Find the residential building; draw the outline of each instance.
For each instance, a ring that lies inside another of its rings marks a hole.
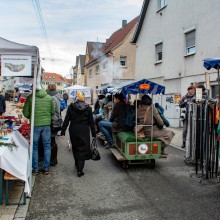
[[[66,86],[66,82],[63,76],[59,74],[55,73],[44,72],[42,75],[42,87],[45,89],[47,89],[48,84],[56,84],[57,88],[57,90],[61,90]]]
[[[77,76],[78,64],[79,56],[76,56],[76,64],[73,68],[73,85],[76,85],[77,83]]]
[[[101,43],[94,45],[92,50],[89,49],[90,44],[87,44],[86,52],[91,52],[87,56],[85,67],[88,73],[87,78],[87,86],[91,87],[93,91],[100,89],[104,86],[107,85],[119,84],[121,82],[134,79],[135,75],[134,73],[135,67],[135,46],[131,45],[130,43],[135,31],[135,27],[138,21],[139,17],[136,18],[129,22],[128,24],[126,20],[122,20],[122,27],[116,31],[107,39],[105,43]],[[93,99],[97,98],[97,94],[93,93]]]
[[[85,64],[94,59],[99,55],[96,53],[101,53],[99,52],[104,43],[98,42],[87,42],[86,48],[85,63]],[[89,76],[88,78],[89,69],[88,68],[84,68],[85,81],[85,85],[88,86],[87,78],[88,80]]]
[[[186,94],[188,86],[195,83],[206,85],[205,72],[208,72],[203,66],[203,60],[206,58],[214,58],[219,57],[220,51],[219,43],[220,35],[220,15],[219,10],[220,4],[220,0],[187,0],[183,1],[169,0],[144,0],[139,21],[134,35],[132,41],[136,46],[136,62],[135,67],[136,79],[146,78],[150,80],[165,86],[167,94],[174,93]],[[216,71],[212,69],[209,72],[211,88],[211,96],[215,98],[217,89],[217,76]]]
[[[83,55],[79,55],[77,61],[78,61],[76,65],[77,66],[76,75],[76,84],[79,85],[85,86],[86,82],[85,84],[84,68],[85,62],[85,57],[87,56]]]

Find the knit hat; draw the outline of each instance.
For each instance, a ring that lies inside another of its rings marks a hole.
[[[82,101],[86,100],[84,98],[84,93],[82,92],[77,91],[76,97],[77,95],[77,100]]]
[[[141,101],[143,105],[151,105],[152,104],[152,100],[148,95],[144,95],[143,97],[142,95],[142,100]]]

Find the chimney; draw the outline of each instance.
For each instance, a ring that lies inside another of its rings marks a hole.
[[[122,28],[124,28],[127,24],[127,20],[122,20]]]

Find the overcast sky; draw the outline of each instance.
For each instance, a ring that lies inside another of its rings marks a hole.
[[[114,32],[120,28],[123,19],[128,21],[128,22],[140,14],[143,0],[39,0],[42,15],[44,22],[51,53],[50,53],[45,39],[42,33],[35,11],[34,5],[32,0],[0,0],[0,11],[1,17],[0,21],[1,33],[0,37],[19,43],[24,44],[37,46],[40,51],[40,56],[42,60],[42,65],[45,71],[58,73],[64,75],[68,74],[71,67],[75,65],[75,57],[80,54],[85,54],[86,46],[86,41],[95,41],[104,42]]]

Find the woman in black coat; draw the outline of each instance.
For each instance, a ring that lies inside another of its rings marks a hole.
[[[83,170],[85,162],[85,160],[89,160],[90,158],[90,131],[91,129],[92,136],[95,137],[96,135],[93,117],[92,110],[90,106],[84,102],[84,97],[83,93],[79,92],[77,92],[77,100],[75,103],[71,103],[68,108],[67,111],[62,127],[61,136],[65,135],[65,132],[70,122],[69,130],[70,138],[72,144],[72,148],[73,154],[75,161],[75,165],[77,169],[78,174],[78,178],[84,175]]]

